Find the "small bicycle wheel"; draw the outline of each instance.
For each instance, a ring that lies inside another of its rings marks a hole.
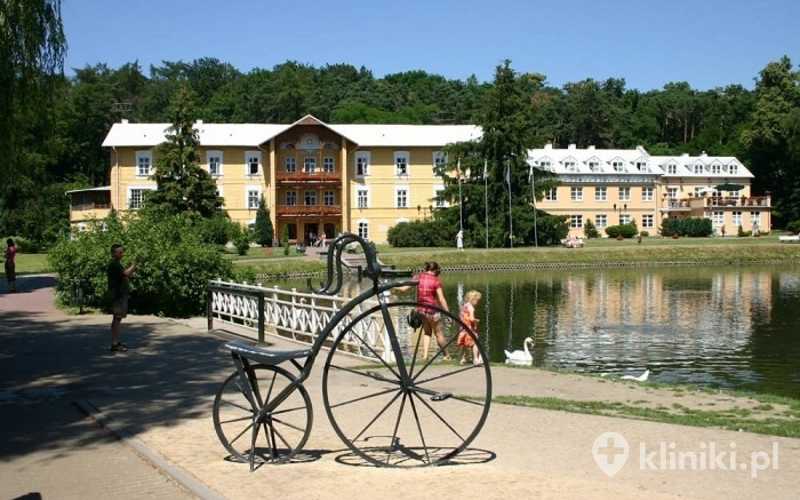
[[[234,371],[225,381],[217,392],[213,407],[213,419],[215,430],[222,445],[230,453],[232,460],[248,462],[252,445],[252,430],[256,425],[255,461],[259,463],[276,463],[290,461],[304,446],[308,438],[312,426],[313,416],[311,401],[306,389],[301,385],[295,386],[291,393],[273,411],[266,413],[254,422],[255,412],[240,382],[238,372]],[[269,365],[251,365],[247,375],[259,408],[265,407],[296,380],[293,375],[281,367]]]
[[[487,417],[491,399],[491,375],[486,355],[474,332],[449,312],[436,308],[443,321],[444,344],[437,346],[436,335],[431,338],[432,353],[426,357],[423,351],[424,337],[423,328],[415,329],[409,325],[408,315],[417,305],[411,302],[387,303],[385,313],[379,305],[365,311],[344,328],[331,346],[323,372],[323,396],[326,412],[335,431],[345,444],[359,457],[376,466],[407,467],[436,465],[449,462],[466,448],[479,433]],[[472,349],[467,352],[464,366],[459,363],[461,353],[457,341],[459,331],[463,331],[475,343],[480,359],[474,361]],[[444,355],[455,356],[452,361],[443,361]]]

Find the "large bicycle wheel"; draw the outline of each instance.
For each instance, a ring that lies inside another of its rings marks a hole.
[[[323,375],[323,396],[326,411],[334,429],[343,442],[360,458],[376,466],[409,467],[436,465],[450,462],[473,441],[480,431],[488,415],[491,398],[491,375],[487,357],[479,338],[455,316],[439,308],[444,327],[444,344],[437,345],[435,335],[431,340],[431,354],[425,359],[423,350],[423,328],[413,328],[409,323],[409,314],[417,305],[410,302],[394,302],[386,305],[385,313],[379,304],[357,316],[336,338],[328,354]],[[471,351],[464,365],[459,364],[460,354],[456,339],[461,328],[473,340],[484,363],[473,364]],[[455,361],[442,361],[447,353]]]
[[[255,412],[246,392],[240,382],[238,372],[234,371],[225,381],[216,394],[213,407],[213,419],[215,430],[222,445],[230,453],[232,460],[248,462],[252,447],[252,431],[254,426],[258,429],[255,444],[255,463],[277,463],[290,461],[304,446],[309,436],[313,420],[313,412],[310,398],[305,388],[300,384],[272,411],[264,414],[255,422]],[[251,365],[248,376],[257,408],[265,407],[295,381],[295,377],[289,372],[281,367],[269,365]]]

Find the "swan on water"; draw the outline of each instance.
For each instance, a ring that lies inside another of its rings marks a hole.
[[[630,380],[640,382],[644,382],[648,380],[650,374],[650,370],[646,369],[640,376],[625,375],[620,378],[623,380]]]
[[[506,363],[516,364],[532,365],[533,359],[528,347],[529,342],[532,350],[534,346],[534,340],[531,336],[524,339],[523,346],[523,350],[516,350],[512,352],[505,350],[504,351],[506,358]]]

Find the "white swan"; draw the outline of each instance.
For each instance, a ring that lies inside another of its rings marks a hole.
[[[531,365],[533,361],[533,358],[528,348],[529,342],[532,350],[534,346],[534,340],[531,336],[524,339],[523,346],[523,350],[516,350],[512,352],[505,350],[504,351],[506,358],[506,363],[511,364]]]
[[[650,374],[650,370],[646,369],[640,376],[625,375],[620,378],[623,380],[630,380],[638,382],[644,382],[648,380]]]

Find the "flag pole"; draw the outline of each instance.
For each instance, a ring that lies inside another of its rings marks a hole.
[[[535,247],[538,248],[538,235],[537,218],[537,214],[535,192],[535,169],[531,164],[529,167],[530,171],[531,187],[532,202],[533,206],[534,224],[534,239]]]
[[[506,160],[506,182],[508,187],[509,209],[509,232],[510,248],[514,249],[513,248],[513,225],[512,206],[512,202],[511,195],[512,197],[511,186],[511,164],[510,160]]]
[[[461,158],[459,157],[457,161],[458,189],[459,187],[459,202],[460,230],[463,235],[463,201],[462,194],[461,171]]]
[[[484,193],[485,215],[485,246],[487,250],[489,247],[489,234],[488,211],[488,159],[485,158],[484,163],[484,169],[483,173],[484,183]]]

